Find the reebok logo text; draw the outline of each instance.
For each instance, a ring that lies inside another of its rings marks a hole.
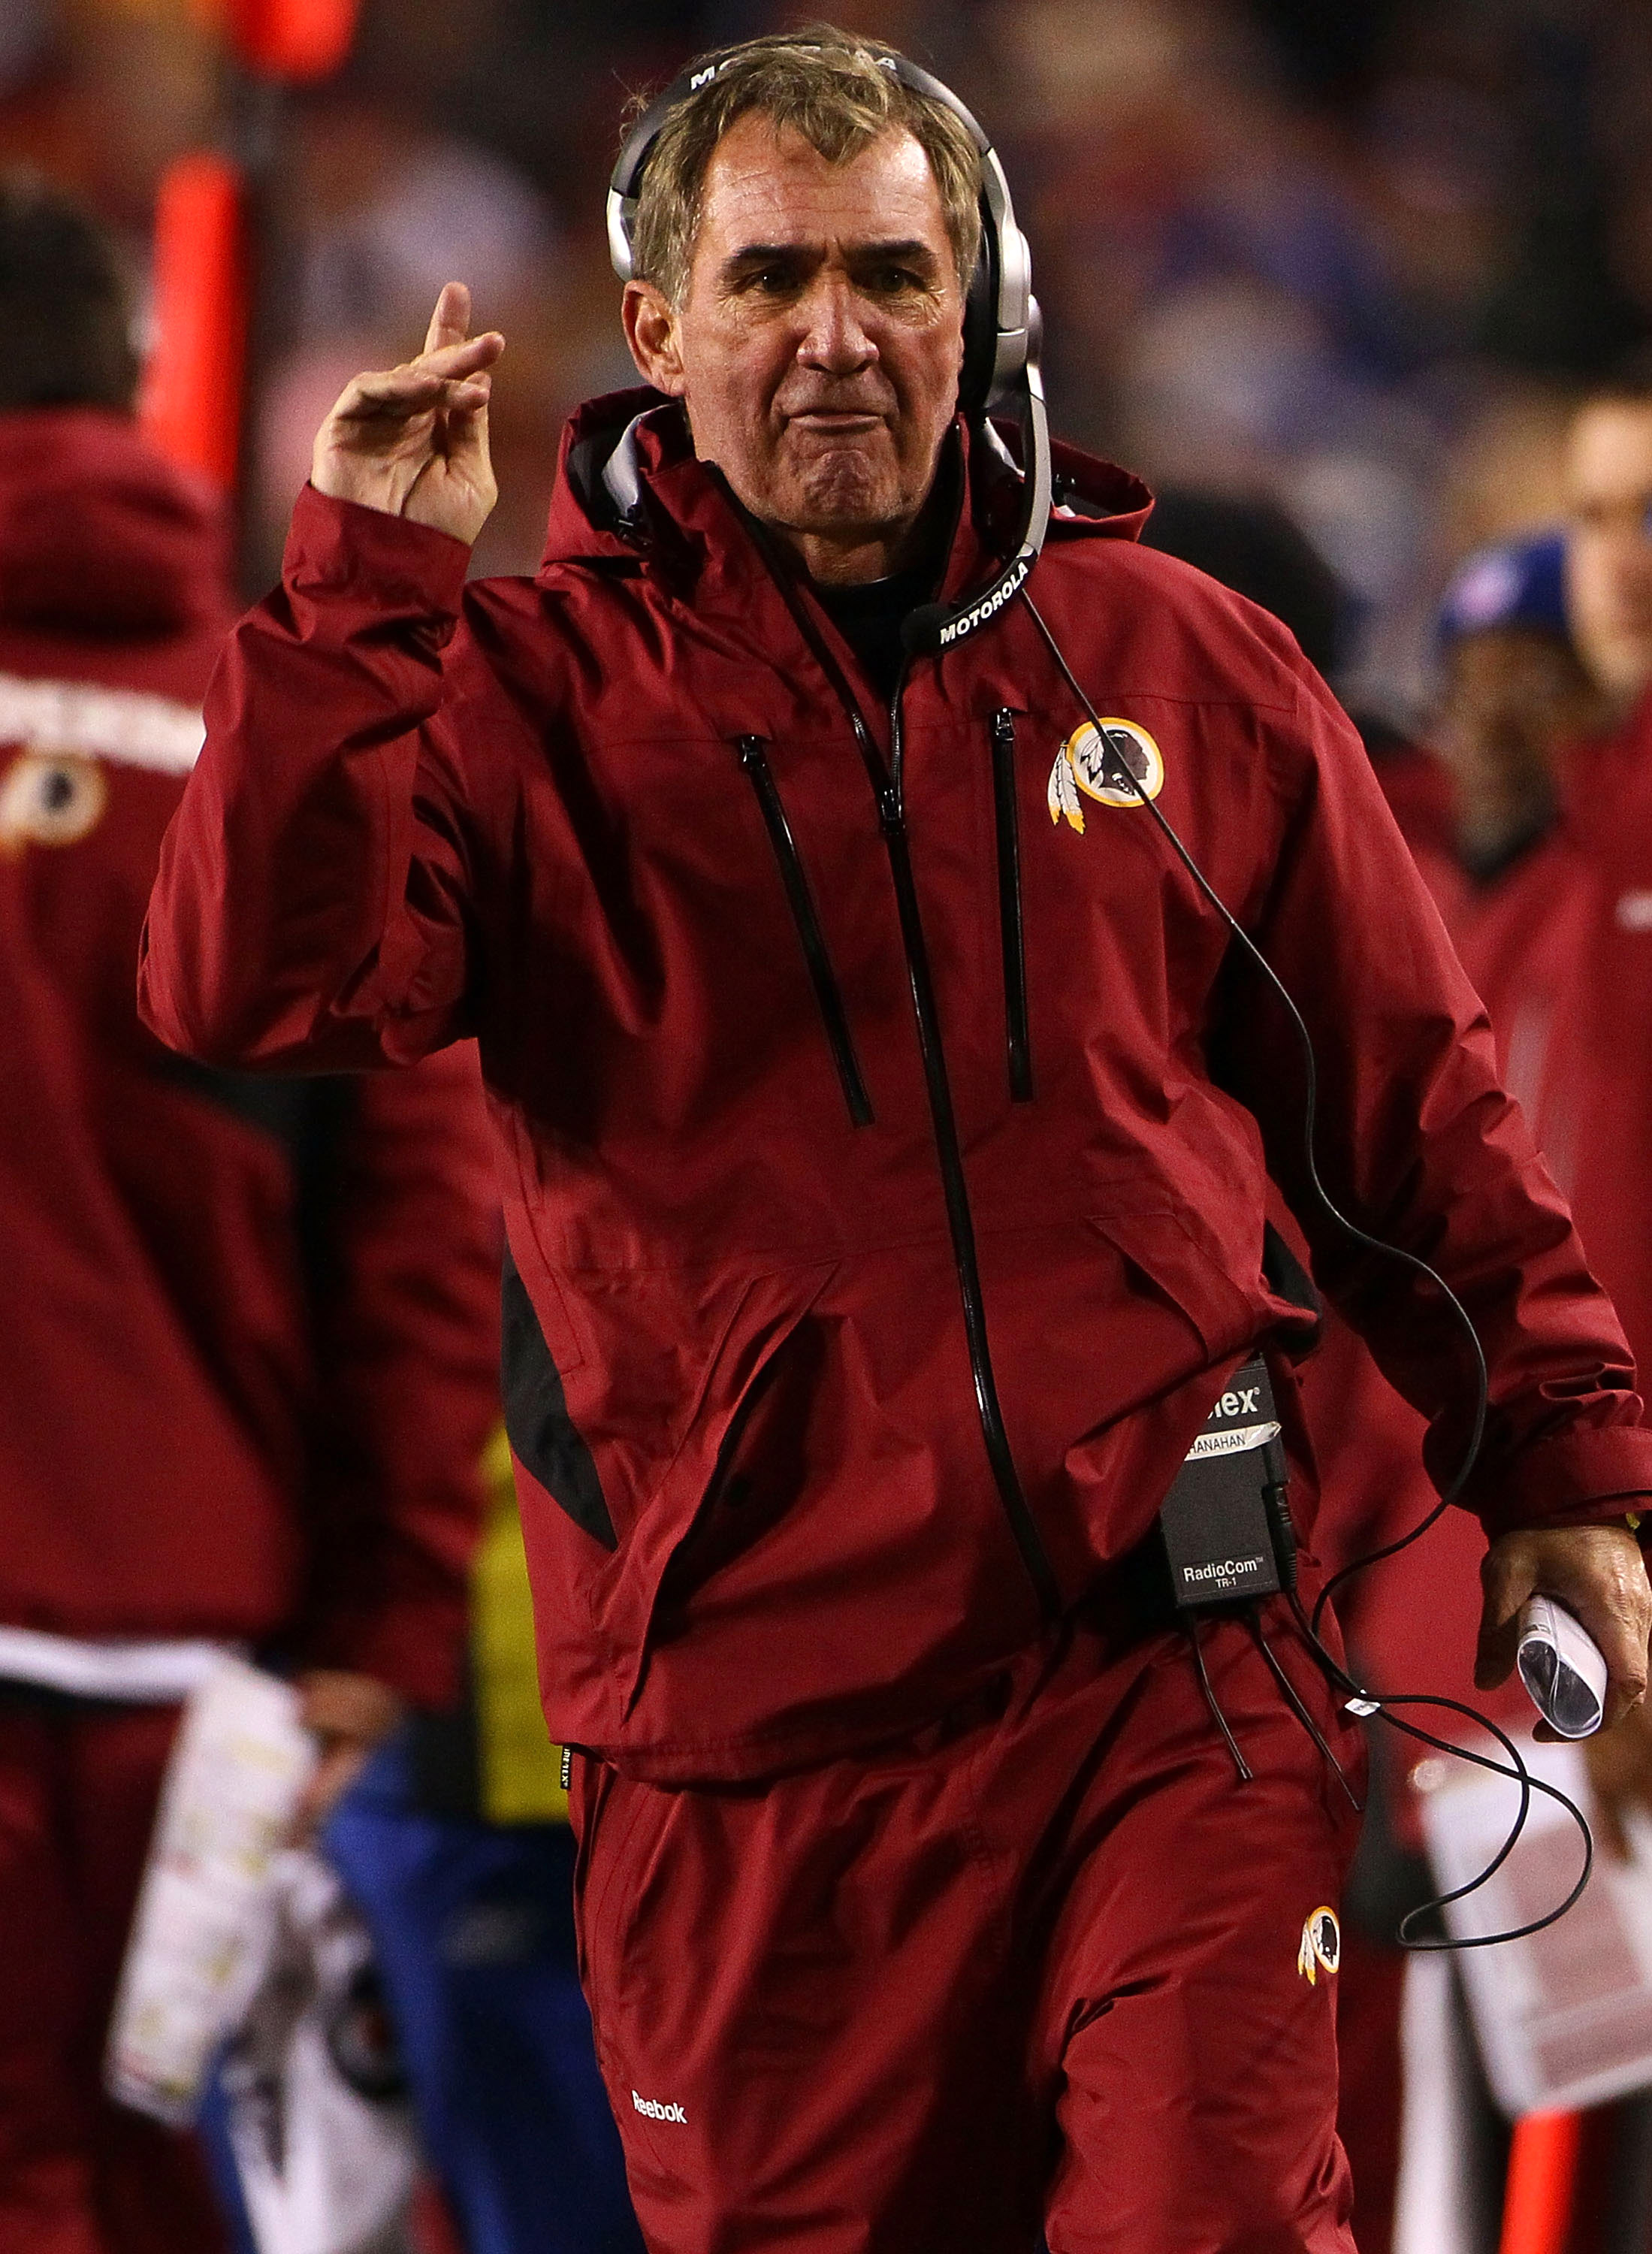
[[[658,2121],[686,2125],[686,2114],[680,2103],[664,2103],[643,2097],[634,2090],[631,2094],[634,2110],[642,2116]]]

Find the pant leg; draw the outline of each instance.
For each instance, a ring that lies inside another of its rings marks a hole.
[[[659,1790],[582,1760],[575,1768],[581,1936],[598,2041],[646,2237],[661,2254],[1031,2254],[1042,2205],[1050,2254],[1352,2254],[1348,2170],[1335,2137],[1334,1906],[1356,1832],[1355,1813],[1241,1623],[1207,1627],[1208,1668],[1254,1772],[1241,1786],[1177,1632],[1144,1633],[1128,1620],[1069,1627],[1008,1671],[993,1712],[961,1716],[897,1747],[747,1788]],[[1356,1787],[1363,1776],[1363,1743],[1299,1651],[1282,1657]]]
[[[981,1847],[977,1778],[988,1723],[969,1727],[922,1734],[906,1746],[746,1788],[663,1790],[630,1781],[582,1756],[575,1764],[571,1804],[581,1842],[578,1898],[581,1942],[601,2062],[624,2143],[633,2195],[651,2254],[1018,2254],[1037,2247],[1041,2138],[1025,2104],[1025,2019],[1006,1981],[1003,1893]]]
[[[109,2102],[102,2092],[102,2065],[111,2009],[176,1719],[176,1710],[102,1707],[16,1692],[0,1695],[0,2254],[220,2254],[224,2243],[218,2211],[194,2142]]]
[[[1068,1800],[1029,1909],[1044,1960],[1032,2068],[1059,2135],[1045,2222],[1051,2254],[1353,2254],[1348,2171],[1335,2135],[1336,1901],[1358,1830],[1356,1815],[1240,1621],[1224,1619],[1201,1629],[1212,1685],[1254,1775],[1242,1783],[1203,1702],[1186,1643],[1172,1631],[1123,1662],[1082,1633],[1060,1676],[1011,1721],[1015,1768],[988,1802],[990,1824],[1015,1815],[1025,1798],[1015,1778],[1068,1772]],[[1363,1776],[1363,1745],[1275,1607],[1269,1626],[1302,1698],[1356,1784]]]
[[[412,1802],[398,1749],[388,1748],[327,1825],[326,1847],[370,1926],[408,2068],[424,2149],[464,2230],[470,2254],[640,2254],[641,2243],[626,2191],[620,2143],[593,2054],[588,2010],[579,1987],[572,1922],[572,1838],[564,1825],[497,1826],[426,1814]]]

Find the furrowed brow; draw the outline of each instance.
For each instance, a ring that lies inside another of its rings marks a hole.
[[[854,260],[933,267],[940,262],[935,248],[920,237],[897,240],[879,241],[852,246],[850,256]]]
[[[745,244],[732,251],[723,263],[725,276],[769,265],[795,269],[817,263],[822,255],[819,245],[804,243],[774,244],[759,242]],[[942,263],[933,246],[920,238],[903,238],[853,243],[847,253],[850,262],[857,264],[875,262],[902,263],[932,269]]]
[[[820,255],[817,247],[800,244],[770,244],[759,242],[743,245],[728,255],[723,264],[723,273],[732,274],[746,270],[770,265],[794,267],[816,262]]]

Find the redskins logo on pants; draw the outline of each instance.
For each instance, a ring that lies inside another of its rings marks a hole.
[[[1323,1905],[1314,1909],[1304,1923],[1298,1959],[1298,1970],[1312,1984],[1317,1984],[1318,1971],[1321,1968],[1328,1974],[1335,1974],[1340,1964],[1340,1927],[1334,1909]]]

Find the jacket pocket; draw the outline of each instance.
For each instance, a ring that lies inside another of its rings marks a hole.
[[[1097,1555],[1116,1554],[1115,1532],[1163,1492],[1158,1452],[1168,1447],[1171,1468],[1191,1438],[1175,1440],[1192,1387],[1242,1340],[1250,1325],[1243,1296],[1166,1200],[1156,1205],[982,1235],[981,1245],[985,1296],[1006,1423],[1023,1484],[1066,1592],[1081,1587]]]
[[[855,1047],[841,990],[791,825],[768,761],[764,738],[746,734],[736,740],[736,750],[762,813],[851,1123],[858,1127],[872,1124],[873,1112]]]
[[[562,1368],[551,1352],[537,1312],[508,1248],[504,1256],[501,1296],[500,1373],[502,1404],[507,1432],[514,1454],[575,1524],[612,1552],[618,1545],[615,1529],[591,1449],[569,1413]]]
[[[1232,1278],[1216,1251],[1205,1243],[1195,1225],[1173,1208],[1148,1208],[1088,1216],[1088,1225],[1182,1314],[1198,1335],[1207,1363],[1214,1364],[1249,1340],[1256,1326],[1253,1302]]]
[[[639,1628],[630,1643],[637,1656],[623,1712],[634,1709],[663,1614],[715,1568],[718,1546],[707,1539],[708,1521],[738,1475],[740,1449],[754,1415],[780,1373],[785,1354],[836,1271],[836,1262],[752,1278],[745,1285],[698,1389],[678,1446],[641,1510],[630,1544],[628,1608]]]

